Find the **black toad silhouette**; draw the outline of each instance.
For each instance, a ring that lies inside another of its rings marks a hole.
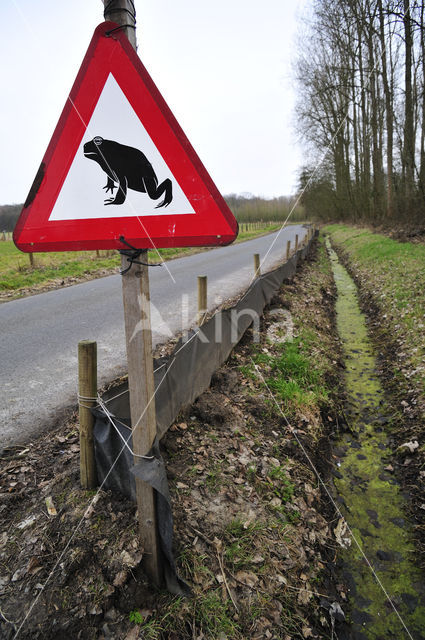
[[[97,162],[107,175],[106,194],[110,191],[112,196],[104,201],[105,205],[115,204],[119,205],[125,202],[128,188],[139,192],[146,193],[152,200],[157,200],[165,193],[164,200],[155,207],[168,206],[172,200],[172,181],[168,178],[158,185],[158,179],[152,166],[144,154],[138,149],[96,136],[90,141],[84,144],[84,156]],[[117,187],[117,194],[113,195]],[[114,184],[118,182],[118,187]]]

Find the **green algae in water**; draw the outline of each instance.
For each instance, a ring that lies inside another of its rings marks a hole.
[[[412,638],[416,640],[425,640],[425,591],[423,575],[415,566],[415,549],[411,541],[411,531],[404,517],[402,495],[394,478],[385,468],[388,464],[388,441],[384,425],[390,423],[389,412],[376,371],[376,362],[368,334],[364,316],[360,310],[356,285],[326,240],[338,294],[336,306],[338,331],[343,344],[346,365],[345,382],[347,393],[346,413],[351,432],[342,436],[337,446],[343,452],[338,470],[341,477],[335,479],[336,490],[346,505],[341,511],[348,523],[357,543],[353,540],[352,545],[341,553],[345,576],[350,588],[350,602],[352,609],[352,639],[380,640]]]

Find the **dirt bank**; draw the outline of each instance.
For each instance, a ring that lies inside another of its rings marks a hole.
[[[151,589],[139,569],[144,550],[138,544],[135,506],[113,492],[85,492],[79,488],[78,430],[75,418],[44,437],[11,453],[1,461],[1,519],[0,556],[1,632],[5,638],[28,638],[201,639],[328,638],[345,605],[345,588],[334,580],[333,563],[338,545],[334,533],[338,522],[311,466],[312,461],[325,478],[333,466],[327,436],[334,428],[339,384],[340,358],[334,323],[334,285],[323,247],[303,264],[293,282],[284,285],[265,315],[258,345],[249,331],[223,367],[217,373],[209,390],[181,415],[163,440],[162,449],[170,485],[175,525],[175,552],[180,575],[192,586],[192,598],[181,598]],[[279,341],[288,329],[287,318],[292,320],[294,338],[289,348]]]

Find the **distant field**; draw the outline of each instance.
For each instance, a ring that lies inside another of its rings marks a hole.
[[[62,282],[100,276],[114,272],[120,264],[119,254],[115,251],[99,251],[97,256],[96,251],[74,252],[51,252],[33,254],[34,267],[31,266],[29,255],[21,252],[17,249],[11,240],[1,241],[2,233],[0,239],[0,297],[10,299],[10,292],[18,295],[26,293],[28,289],[35,289],[57,284],[59,286]],[[248,240],[262,234],[274,231],[280,228],[279,223],[243,223],[236,242]],[[205,250],[193,248],[160,249],[161,258],[169,259]],[[158,252],[150,250],[149,255],[150,261],[155,262],[159,260]]]

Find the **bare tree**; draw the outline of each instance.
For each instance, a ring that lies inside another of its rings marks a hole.
[[[411,218],[420,211],[417,205],[418,193],[425,194],[425,75],[424,0],[316,0],[309,39],[297,56],[296,74],[299,91],[298,122],[300,132],[317,159],[327,147],[331,168],[327,174],[332,180],[334,210],[329,212],[330,217],[347,217],[353,220],[364,219],[379,222],[402,217]],[[321,184],[315,183],[316,193]]]

